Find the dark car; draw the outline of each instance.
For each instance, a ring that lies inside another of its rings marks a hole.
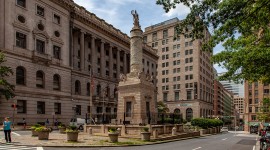
[[[260,150],[268,150],[270,147],[270,133],[268,132],[260,138]]]

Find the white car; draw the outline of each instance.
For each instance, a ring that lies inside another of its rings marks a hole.
[[[83,127],[85,123],[85,119],[81,118],[72,118],[70,122],[70,126],[76,126],[79,130],[83,130]]]
[[[223,132],[228,132],[228,127],[222,127],[220,132],[222,133]]]

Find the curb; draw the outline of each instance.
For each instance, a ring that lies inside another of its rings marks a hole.
[[[178,141],[186,140],[191,139],[204,137],[209,136],[216,135],[218,134],[205,134],[207,135],[198,136],[183,138],[175,139],[171,140],[167,140],[155,142],[143,144],[136,144],[120,145],[91,145],[87,146],[73,145],[68,145],[70,146],[64,145],[66,146],[58,145],[28,145],[14,144],[12,145],[19,146],[26,146],[31,147],[35,146],[40,147],[57,147],[57,148],[61,147],[66,148],[64,147],[68,148],[72,147],[83,148],[87,148],[91,147],[95,148],[108,147],[124,147],[135,146],[139,146],[152,145],[168,143]]]

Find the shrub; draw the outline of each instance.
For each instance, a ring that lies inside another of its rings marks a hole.
[[[64,124],[60,123],[58,126],[58,128],[65,128],[66,126]]]
[[[108,131],[111,133],[114,133],[118,130],[115,128],[110,128]]]
[[[191,124],[191,125],[196,126],[198,126],[204,129],[206,129],[210,127],[214,127],[221,126],[223,125],[223,121],[217,119],[213,119],[199,118],[194,118],[196,119],[192,119]]]
[[[38,128],[42,126],[39,124],[35,124],[34,126],[30,126],[32,127],[30,128],[36,130],[34,129]]]
[[[51,132],[52,131],[51,128],[47,128],[43,126],[39,127],[38,127],[34,130],[40,132],[47,132],[47,131]]]
[[[72,125],[70,126],[68,126],[65,132],[78,132],[78,128],[76,126]]]
[[[143,127],[142,130],[144,132],[149,132],[149,127]]]

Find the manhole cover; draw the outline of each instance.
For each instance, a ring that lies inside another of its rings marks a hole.
[[[240,140],[237,144],[248,145],[255,145],[256,144],[256,140],[249,140],[244,139]]]

